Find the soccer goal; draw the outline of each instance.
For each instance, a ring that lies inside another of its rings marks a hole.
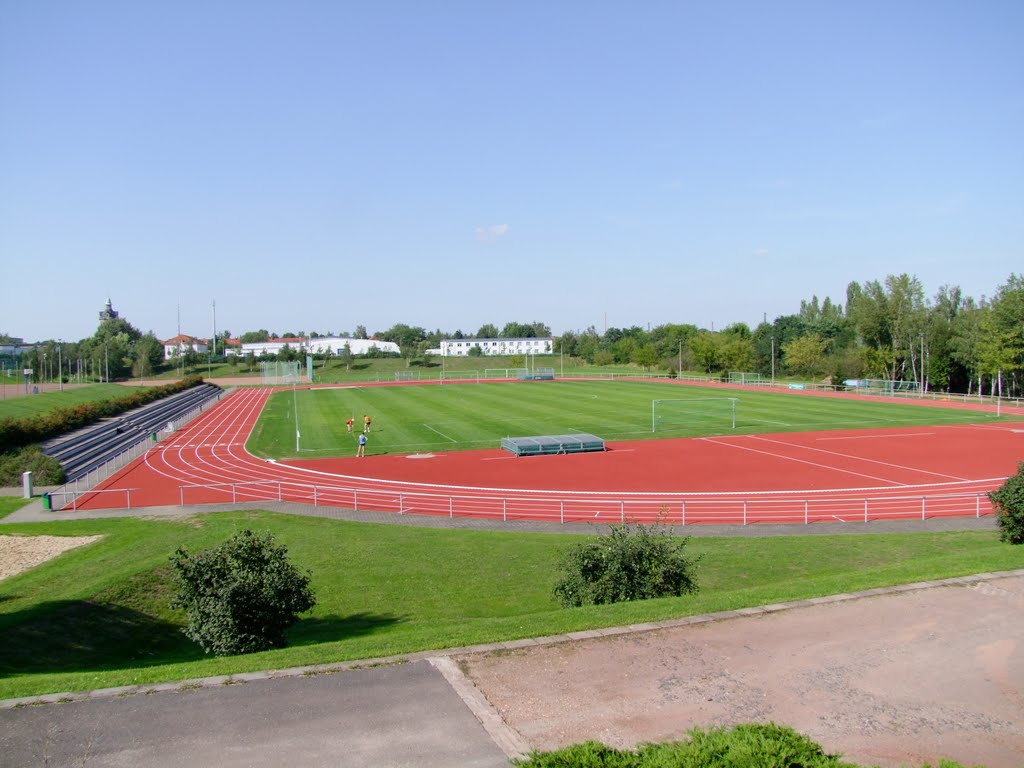
[[[395,381],[407,381],[420,380],[419,372],[415,371],[395,371]]]
[[[299,362],[295,361],[290,362],[280,361],[261,361],[261,366],[262,384],[265,386],[270,385],[293,384],[301,381],[299,371]]]
[[[736,428],[736,414],[737,398],[688,398],[686,399],[656,399],[652,401],[652,432],[674,428],[707,427]]]
[[[728,375],[729,383],[742,384],[759,384],[764,383],[765,379],[762,374],[755,372],[730,371]]]

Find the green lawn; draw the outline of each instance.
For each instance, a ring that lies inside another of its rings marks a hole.
[[[88,402],[116,399],[128,396],[134,391],[139,391],[138,387],[129,388],[119,384],[96,384],[87,386],[68,388],[61,392],[42,392],[38,394],[6,399],[0,402],[0,418],[22,418],[36,416],[60,408],[70,407]]]
[[[994,532],[691,539],[690,550],[699,555],[699,595],[566,610],[551,599],[558,555],[577,538],[570,534],[527,534],[372,525],[268,513],[219,512],[181,521],[119,519],[4,525],[1,534],[104,535],[101,541],[67,553],[35,569],[0,582],[0,698],[169,680],[380,656],[658,620],[915,581],[1018,568],[1024,566],[1024,549],[999,543]],[[290,648],[226,659],[208,657],[180,633],[182,615],[170,610],[169,557],[179,545],[192,551],[219,543],[243,527],[272,531],[296,564],[311,571],[319,605],[290,632]]]
[[[16,496],[0,496],[0,520],[8,515],[26,505],[32,501]]]
[[[351,454],[354,437],[345,432],[344,421],[352,415],[360,426],[365,413],[374,419],[369,451],[376,454],[500,447],[501,437],[588,432],[610,441],[674,437],[970,423],[998,420],[995,416],[980,412],[912,404],[716,388],[655,382],[603,381],[513,382],[389,387],[344,386],[279,392],[272,396],[249,440],[248,449],[263,458],[295,457],[296,410],[300,437],[300,455],[307,458]],[[669,422],[660,422],[657,433],[652,433],[652,401],[656,399],[681,399],[695,402],[670,406],[684,411]],[[725,397],[738,399],[735,431]]]

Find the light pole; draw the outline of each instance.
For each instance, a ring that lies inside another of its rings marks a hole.
[[[920,336],[920,347],[921,351],[920,356],[920,368],[919,397],[923,399],[925,384],[925,369],[924,346],[924,336],[923,332]]]
[[[294,380],[293,383],[293,407],[295,414],[296,445],[296,453],[300,453],[300,436],[297,404],[296,385]]]
[[[104,339],[105,359],[105,375],[104,377],[105,383],[109,383],[109,359],[108,342]]]
[[[775,364],[774,341],[774,335],[771,338],[771,375],[772,387],[775,383]]]
[[[677,378],[681,378],[682,372],[682,364],[681,351],[682,341],[681,338],[678,342],[678,361]]]
[[[61,348],[62,340],[59,340],[58,347],[58,371],[59,391],[63,393],[62,366],[62,358],[61,354],[62,352]]]

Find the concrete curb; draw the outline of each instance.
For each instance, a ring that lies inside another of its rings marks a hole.
[[[986,573],[879,588],[782,603],[698,615],[656,622],[574,632],[564,634],[461,647],[334,663],[197,678],[171,682],[117,687],[84,691],[45,694],[0,701],[0,709],[6,709],[171,691],[184,691],[282,678],[329,674],[368,667],[401,664],[424,660],[429,662],[443,674],[450,683],[460,678],[472,686],[453,661],[454,657],[573,642],[579,640],[601,638],[774,613],[782,611],[942,587],[966,585],[1014,577],[1024,577],[1023,569]],[[477,711],[483,704],[473,696],[473,704],[467,703],[486,728],[487,724]],[[519,749],[514,738],[509,737],[509,748]],[[453,687],[466,701],[466,697],[453,683]],[[472,689],[486,702],[474,685]],[[490,720],[491,714],[483,713]]]

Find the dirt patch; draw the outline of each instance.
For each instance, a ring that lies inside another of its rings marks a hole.
[[[457,661],[507,722],[536,749],[549,750],[592,738],[617,747],[679,738],[692,727],[770,721],[786,724],[818,741],[825,749],[866,765],[897,766],[947,758],[994,768],[1020,768],[1024,760],[1024,577],[1011,577],[960,587],[944,587],[789,610],[766,615],[462,658]]]
[[[101,536],[68,537],[43,535],[35,536],[22,536],[0,535],[0,580],[13,576],[41,564],[66,551],[99,540]]]

